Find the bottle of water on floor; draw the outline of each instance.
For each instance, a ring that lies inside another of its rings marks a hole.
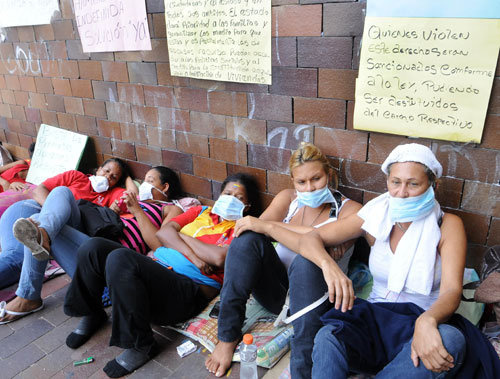
[[[253,344],[253,336],[250,334],[245,334],[243,338],[243,344],[240,350],[240,357],[241,361],[240,372],[240,379],[258,379],[257,370],[257,364],[256,360],[257,356],[257,348],[255,344]]]

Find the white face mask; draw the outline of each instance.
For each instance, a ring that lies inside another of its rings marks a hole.
[[[91,183],[92,187],[95,192],[100,193],[107,191],[109,188],[109,183],[107,178],[103,176],[90,176],[89,179]]]
[[[147,182],[144,182],[140,185],[139,190],[139,200],[141,201],[152,200],[153,196],[152,192],[154,188],[155,189],[160,192],[166,197],[168,196],[163,192],[163,191],[158,188]]]

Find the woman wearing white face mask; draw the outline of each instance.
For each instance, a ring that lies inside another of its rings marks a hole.
[[[112,241],[94,238],[82,245],[78,251],[78,265],[72,282],[67,292],[64,309],[65,313],[72,316],[84,316],[76,330],[68,336],[66,343],[70,348],[77,348],[87,341],[107,319],[100,300],[103,288],[107,284],[110,289],[110,296],[113,304],[112,313],[113,326],[110,344],[126,350],[103,368],[109,377],[121,377],[130,373],[151,359],[157,349],[150,323],[169,325],[186,320],[199,312],[218,292],[221,286],[225,259],[228,247],[233,238],[235,219],[258,207],[258,192],[254,179],[244,174],[234,174],[224,180],[221,195],[213,207],[197,206],[172,219],[156,233],[164,247],[156,248],[155,255],[164,265],[158,263]]]
[[[302,280],[301,284],[308,291],[296,291],[290,286],[290,304],[292,314],[319,299],[326,292],[326,284],[321,279],[321,270],[315,266],[301,271],[297,270],[297,262],[304,259],[281,243],[274,249],[268,236],[282,243],[278,226],[304,234],[316,227],[342,219],[356,212],[361,206],[357,203],[348,199],[336,190],[337,178],[326,156],[314,145],[303,142],[290,158],[289,167],[294,188],[281,191],[259,218],[248,217],[238,220],[235,229],[236,238],[231,246],[226,263],[226,270],[218,320],[218,345],[205,364],[208,370],[218,376],[222,376],[230,366],[235,347],[241,337],[241,329],[244,319],[245,306],[250,292],[268,310],[277,314],[282,308],[287,293],[289,277],[299,276]],[[324,304],[293,322],[295,333],[292,343],[292,378],[301,377],[300,372],[310,370],[310,354],[312,350],[314,333],[321,327],[318,314],[324,313],[328,306],[326,301]],[[353,245],[352,241],[342,246],[331,247],[330,252],[346,272]]]
[[[52,247],[60,251],[71,250],[68,246],[72,247],[88,238],[85,234],[81,233],[80,213],[76,201],[82,198],[103,206],[111,207],[116,199],[120,197],[125,189],[119,187],[128,177],[128,168],[121,159],[111,158],[104,162],[96,171],[95,175],[89,176],[75,170],[68,171],[46,180],[34,190],[34,200],[27,200],[16,203],[7,209],[0,221],[0,236],[2,248],[0,259],[15,257],[17,266],[11,263],[9,268],[18,267],[17,276],[20,272],[20,283],[16,293],[18,297],[6,305],[0,305],[0,323],[11,322],[43,307],[40,295],[43,276]],[[34,279],[33,272],[39,272],[41,277],[39,285],[34,287],[32,283]],[[67,272],[71,274],[74,269],[71,264],[62,263]],[[5,274],[0,271],[0,276]]]

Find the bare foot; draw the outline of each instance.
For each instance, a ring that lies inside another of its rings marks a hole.
[[[5,308],[7,311],[20,312],[29,312],[33,311],[37,309],[42,305],[42,299],[36,300],[31,300],[25,299],[21,297],[17,297],[7,304]],[[13,321],[22,317],[18,315],[8,314],[6,311],[4,317],[0,318],[0,322]]]
[[[234,351],[239,341],[229,342],[219,341],[214,350],[207,358],[205,362],[205,365],[208,371],[215,375],[217,377],[222,377],[229,368],[231,364]]]

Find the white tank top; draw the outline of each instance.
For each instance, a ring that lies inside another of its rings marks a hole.
[[[278,243],[276,247],[276,251],[280,259],[285,266],[287,271],[293,260],[297,255],[296,253],[280,243]],[[337,263],[344,273],[347,273],[349,260],[353,252],[354,246],[353,244],[344,254],[344,255]],[[295,215],[299,210],[297,197],[290,203],[288,213],[282,223],[289,223],[290,221]],[[316,228],[320,227],[324,225],[337,220],[337,216],[331,217],[319,224],[314,226]],[[345,198],[341,203],[336,212],[336,215],[338,215],[344,205],[349,199]],[[336,206],[337,202],[333,205]]]
[[[416,293],[409,290],[405,287],[401,293],[394,292],[387,289],[388,278],[391,266],[394,259],[394,255],[390,247],[390,239],[388,238],[380,242],[377,238],[371,249],[369,257],[369,265],[370,271],[373,277],[373,286],[368,301],[373,302],[396,302],[401,303],[406,302],[410,302],[415,304],[426,310],[431,306],[438,297],[441,277],[441,260],[440,255],[436,252],[435,274],[431,292],[428,296]]]

